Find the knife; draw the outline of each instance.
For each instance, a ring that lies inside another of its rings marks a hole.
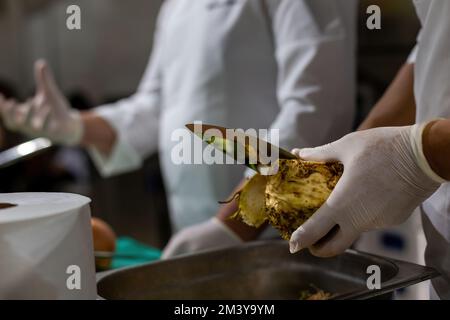
[[[187,124],[186,127],[203,141],[233,158],[238,164],[242,164],[254,170],[263,175],[270,175],[276,173],[276,160],[281,159],[297,159],[296,156],[289,152],[253,135],[247,134],[241,129],[232,129],[214,125],[194,123],[192,124]]]

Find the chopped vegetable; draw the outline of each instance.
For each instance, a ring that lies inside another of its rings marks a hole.
[[[314,289],[314,293],[309,290],[305,290],[301,291],[300,295],[299,300],[327,300],[331,298],[331,294],[312,285],[310,286]]]

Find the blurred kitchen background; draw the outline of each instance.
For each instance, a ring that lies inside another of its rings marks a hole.
[[[138,85],[151,51],[154,26],[161,0],[135,0],[0,0],[0,92],[7,96],[25,99],[34,93],[33,63],[38,57],[47,59],[55,74],[56,79],[74,107],[85,109],[132,94]],[[130,236],[154,247],[163,248],[170,235],[170,228],[163,185],[156,156],[148,159],[144,168],[136,172],[106,179],[100,177],[83,150],[75,148],[54,148],[48,152],[0,171],[0,192],[45,191],[63,191],[80,193],[92,198],[92,214],[110,223],[118,235]],[[359,9],[358,82],[358,109],[355,126],[360,122],[383,92],[413,47],[419,26],[411,0],[361,0]],[[404,226],[382,233],[368,235],[360,245],[363,249],[407,260],[423,263],[421,258],[425,242],[420,230],[420,219],[416,214]],[[82,12],[82,30],[69,31],[66,27],[66,8],[72,4],[80,5]],[[373,4],[380,5],[382,14],[382,30],[368,30],[366,26],[366,8]],[[24,138],[5,131],[0,125],[0,151],[20,143]],[[407,292],[399,292],[398,297],[426,298],[428,291],[423,289],[411,289]]]

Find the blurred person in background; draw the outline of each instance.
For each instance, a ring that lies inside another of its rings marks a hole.
[[[24,103],[0,98],[0,109],[4,122],[9,128],[31,136],[44,136],[59,144],[68,145],[81,145],[87,148],[103,177],[118,174],[138,168],[146,156],[159,151],[171,218],[175,231],[202,222],[209,240],[205,242],[210,247],[233,245],[243,240],[220,219],[212,218],[218,209],[218,200],[224,199],[243,177],[243,168],[239,166],[175,165],[171,159],[171,150],[178,143],[172,140],[172,132],[194,121],[217,124],[233,128],[275,128],[280,130],[280,147],[291,148],[297,145],[311,146],[327,142],[351,130],[355,103],[355,46],[356,0],[340,0],[225,0],[170,0],[164,2],[159,15],[152,55],[137,92],[129,98],[84,112],[73,109],[54,81],[48,66],[42,61],[36,63],[35,72],[37,87],[36,95]]]

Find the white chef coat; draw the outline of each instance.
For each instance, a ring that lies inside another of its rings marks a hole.
[[[164,2],[157,24],[157,32],[152,56],[137,93],[131,97],[113,104],[97,108],[96,112],[107,120],[117,131],[119,138],[111,157],[105,158],[93,150],[92,155],[103,175],[119,173],[139,166],[144,157],[159,150],[172,221],[176,229],[203,221],[214,215],[218,208],[217,201],[225,199],[242,177],[243,167],[234,165],[175,165],[171,160],[171,148],[179,142],[171,141],[172,132],[195,120],[235,128],[276,128],[280,130],[280,145],[284,148],[317,146],[335,140],[351,130],[355,100],[355,40],[356,0],[197,0],[169,0]]]
[[[422,24],[422,28],[418,39],[417,52],[415,59],[415,80],[414,89],[417,107],[416,122],[423,122],[437,117],[450,118],[450,0],[414,0],[417,13]],[[443,276],[432,281],[435,290],[441,298],[450,299],[450,184],[445,182],[422,206],[422,212],[426,214],[422,217],[425,234],[428,242],[425,257],[426,263],[441,272]]]

